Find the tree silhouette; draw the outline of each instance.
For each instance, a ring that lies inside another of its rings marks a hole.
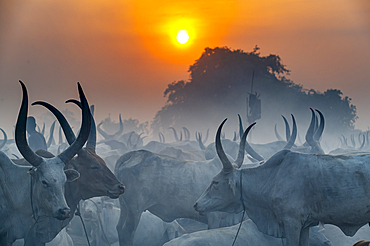
[[[246,100],[248,93],[256,93],[261,94],[262,106],[262,118],[255,127],[261,129],[260,134],[266,134],[265,129],[273,129],[274,124],[281,121],[280,115],[288,115],[293,113],[299,122],[304,126],[308,125],[310,118],[309,107],[316,108],[323,112],[327,121],[327,132],[347,131],[354,128],[356,118],[356,107],[351,104],[351,99],[343,96],[342,91],[335,89],[329,89],[323,93],[310,89],[306,89],[286,78],[290,71],[283,65],[279,56],[271,54],[265,57],[260,55],[257,45],[252,52],[245,52],[241,50],[232,50],[227,47],[206,48],[199,59],[189,68],[190,76],[189,82],[182,80],[169,84],[163,95],[168,98],[165,106],[157,113],[151,126],[154,132],[160,131],[165,132],[169,126],[184,126],[192,128],[197,131],[203,131],[208,128],[215,129],[226,116],[237,130],[237,114],[246,115]],[[251,91],[251,79],[254,71],[254,82],[253,91]],[[302,132],[307,129],[302,127]]]

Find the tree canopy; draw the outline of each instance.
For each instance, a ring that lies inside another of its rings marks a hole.
[[[267,134],[264,129],[273,129],[275,123],[282,123],[280,115],[294,114],[298,123],[307,126],[311,118],[309,107],[318,109],[324,114],[328,126],[325,131],[329,132],[352,130],[356,119],[356,107],[351,104],[351,99],[337,89],[329,89],[323,93],[310,89],[305,89],[300,85],[286,78],[290,71],[283,65],[279,56],[272,54],[265,56],[260,56],[257,45],[252,52],[245,52],[241,50],[232,50],[227,47],[206,48],[199,59],[189,67],[190,77],[188,81],[181,80],[170,83],[164,92],[167,102],[163,108],[157,113],[151,126],[154,132],[160,131],[165,132],[171,126],[180,128],[184,126],[191,128],[195,131],[204,131],[209,128],[215,129],[224,118],[228,118],[233,125],[232,131],[237,130],[237,114],[241,114],[246,121],[246,100],[248,93],[259,93],[262,103],[262,116],[255,129],[261,129],[261,133]],[[300,131],[305,132],[306,128],[301,127]],[[253,88],[252,87],[252,74],[254,75]]]

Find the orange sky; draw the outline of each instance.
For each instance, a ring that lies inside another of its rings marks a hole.
[[[17,80],[22,79],[28,87],[31,101],[45,100],[60,108],[69,108],[79,113],[73,106],[65,106],[64,100],[77,96],[76,82],[80,81],[91,103],[96,105],[96,115],[99,121],[111,114],[113,120],[117,120],[120,112],[126,118],[132,117],[141,120],[151,120],[164,104],[163,92],[168,84],[176,80],[189,79],[188,68],[201,54],[205,47],[225,46],[250,52],[256,44],[261,48],[261,55],[277,54],[292,72],[289,78],[298,84],[321,91],[331,88],[341,89],[358,107],[359,120],[356,126],[364,130],[370,125],[369,103],[370,81],[370,5],[368,0],[309,0],[305,1],[287,0],[229,0],[209,1],[187,0],[155,1],[109,0],[83,1],[62,0],[1,0],[0,5],[0,113],[0,126],[10,130],[16,119],[21,98],[21,91]],[[175,42],[176,32],[181,29],[188,30],[190,37],[188,44],[181,46]],[[46,112],[41,108],[33,107],[30,113],[39,114]]]

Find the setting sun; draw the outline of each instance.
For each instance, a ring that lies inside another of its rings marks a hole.
[[[185,44],[189,39],[189,36],[187,31],[185,30],[181,30],[177,32],[177,38],[176,36],[177,41],[181,44]]]

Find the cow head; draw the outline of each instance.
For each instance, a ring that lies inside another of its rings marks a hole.
[[[80,177],[74,182],[70,184],[75,192],[78,192],[82,199],[86,199],[98,196],[107,196],[113,199],[117,198],[124,192],[125,188],[124,186],[109,169],[103,159],[95,153],[96,141],[96,129],[93,117],[90,114],[91,120],[91,127],[89,137],[86,144],[87,147],[78,151],[77,156],[72,159],[68,165],[68,168],[78,171],[80,173]],[[33,105],[42,105],[49,109],[57,118],[62,128],[68,142],[70,144],[74,142],[76,137],[67,121],[61,112],[53,106],[45,102],[38,101],[33,103]],[[76,100],[69,100],[66,102],[72,102],[81,107],[81,103]]]
[[[99,215],[102,211],[103,207],[103,202],[101,198],[102,197],[95,197],[87,200],[83,201],[82,206],[82,215],[84,220],[86,221],[90,221],[95,222],[93,221],[98,221],[99,217]]]
[[[107,196],[113,199],[117,198],[125,191],[125,187],[116,177],[110,170],[107,166],[103,159],[96,154],[95,151],[89,148],[85,148],[78,153],[77,157],[75,157],[71,163],[77,171],[81,174],[79,179],[76,182],[76,186],[78,186],[83,200],[90,198],[97,196]]]
[[[64,195],[64,185],[68,178],[74,179],[78,174],[74,171],[70,170],[65,173],[64,168],[66,163],[68,163],[77,152],[82,148],[88,137],[91,125],[91,121],[88,103],[79,84],[78,83],[78,88],[83,108],[82,127],[81,125],[80,133],[75,142],[67,149],[56,157],[50,158],[43,158],[32,151],[27,142],[26,137],[26,123],[28,108],[28,95],[25,85],[20,81],[23,93],[23,98],[16,125],[15,136],[16,146],[25,159],[33,166],[29,172],[32,177],[31,182],[31,201],[33,209],[38,216],[45,216],[54,217],[61,220],[70,217],[70,210],[66,202]]]
[[[240,213],[243,209],[243,205],[241,200],[240,187],[240,174],[241,170],[239,169],[243,162],[244,156],[245,141],[248,133],[255,123],[254,123],[247,128],[242,136],[239,146],[239,151],[238,156],[234,163],[231,163],[227,157],[222,147],[221,140],[221,130],[226,120],[226,118],[219,127],[216,136],[216,147],[217,153],[223,165],[223,169],[214,177],[211,183],[194,205],[195,210],[202,214],[214,211],[220,211],[232,213]]]

